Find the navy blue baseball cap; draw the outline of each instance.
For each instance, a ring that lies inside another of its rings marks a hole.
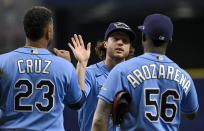
[[[146,17],[142,26],[138,26],[138,30],[139,29],[143,32],[153,40],[160,40],[165,41],[172,40],[173,30],[173,25],[171,19],[169,17],[162,14],[153,14],[151,15],[150,15]]]
[[[128,32],[126,33],[129,35],[131,43],[135,38],[135,34],[133,30],[126,24],[122,22],[114,22],[110,24],[105,33],[104,40],[107,40],[110,34],[114,32],[119,30],[120,31]]]

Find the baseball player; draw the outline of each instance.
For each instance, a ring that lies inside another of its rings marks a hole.
[[[110,24],[105,33],[104,41],[100,42],[98,42],[95,48],[96,49],[96,53],[98,54],[102,61],[101,61],[86,68],[85,83],[85,89],[86,101],[80,110],[78,110],[78,120],[80,128],[81,131],[90,131],[94,114],[98,100],[97,96],[102,88],[103,88],[104,81],[105,81],[111,69],[117,64],[128,59],[134,55],[134,49],[131,45],[131,43],[135,38],[135,34],[132,30],[127,24],[120,22],[115,22]],[[83,40],[82,40],[80,35],[74,35],[74,38],[72,38],[72,42],[74,43],[74,47],[72,47],[70,43],[69,45],[78,61],[81,61],[75,52],[80,52],[78,51],[74,51],[76,50],[84,48]],[[112,126],[112,122],[110,120],[109,126],[110,124],[109,129],[110,131],[115,130]],[[81,62],[78,62],[77,67],[79,66]],[[64,57],[64,56],[60,54],[60,56]],[[87,53],[83,54],[82,56],[83,56]]]
[[[108,128],[109,115],[110,115],[113,103],[118,100],[118,93],[122,92],[126,92],[130,95],[131,101],[127,107],[129,112],[125,113],[121,121],[118,117],[120,124],[120,130],[129,131],[137,130],[142,131],[177,131],[180,123],[181,115],[189,119],[194,119],[199,108],[197,96],[193,81],[187,72],[186,72],[166,56],[165,55],[167,47],[172,41],[173,25],[169,17],[161,14],[153,14],[146,17],[143,25],[138,27],[142,32],[142,44],[144,48],[144,54],[119,64],[112,69],[106,81],[99,94],[99,99],[92,126],[92,130],[95,131],[107,130]],[[119,112],[121,107],[122,106],[118,106]],[[126,102],[121,102],[125,105]]]
[[[0,104],[0,131],[20,131],[24,130],[47,131],[64,131],[63,122],[63,110],[65,105],[75,110],[80,108],[85,100],[85,96],[83,92],[83,87],[78,81],[76,71],[72,64],[64,59],[54,55],[47,50],[48,43],[53,39],[53,23],[52,14],[50,10],[44,7],[36,6],[29,9],[25,14],[23,22],[26,36],[26,42],[25,46],[5,54],[0,55]],[[85,70],[80,72],[85,75]]]

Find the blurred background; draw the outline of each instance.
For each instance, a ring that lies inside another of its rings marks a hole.
[[[99,61],[99,58],[95,57],[94,47],[99,40],[103,40],[106,29],[111,22],[121,21],[129,25],[136,33],[136,39],[134,42],[133,46],[136,50],[135,55],[141,55],[143,51],[141,44],[141,32],[137,30],[137,26],[141,25],[145,17],[150,14],[157,13],[161,13],[167,15],[172,19],[174,26],[173,44],[169,48],[166,55],[189,72],[193,78],[197,89],[200,106],[198,117],[193,121],[182,119],[180,130],[183,131],[200,130],[204,129],[204,124],[202,124],[204,120],[204,105],[202,92],[204,92],[204,50],[203,34],[204,28],[204,0],[171,0],[167,1],[161,0],[0,0],[0,54],[8,52],[16,48],[24,46],[25,42],[25,36],[22,22],[25,10],[35,5],[41,5],[45,6],[53,11],[55,27],[55,37],[49,48],[51,51],[53,47],[60,49],[70,50],[67,45],[74,33],[82,35],[85,43],[92,42],[92,50],[89,65]],[[65,111],[65,129],[73,131],[78,130],[77,121],[77,113],[66,108]],[[74,65],[77,63],[71,52],[72,61]]]

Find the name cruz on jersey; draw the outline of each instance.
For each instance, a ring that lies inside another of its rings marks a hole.
[[[51,61],[49,60],[43,60],[43,61],[40,59],[31,60],[33,59],[28,59],[26,60],[18,60],[17,65],[18,65],[18,69],[19,73],[38,73],[49,74],[49,71],[47,69],[51,63]],[[43,68],[42,66],[44,62],[45,66]],[[26,67],[25,68],[25,69],[22,68]]]
[[[139,70],[138,68],[132,71],[132,73],[128,74],[127,77],[128,80],[135,89],[139,85],[144,82],[143,81],[151,79],[157,79],[164,78],[162,79],[172,80],[178,82],[182,87],[185,92],[186,93],[187,93],[189,88],[191,84],[191,81],[187,79],[187,77],[183,74],[181,70],[174,68],[176,67],[170,66],[166,66],[162,64],[158,65],[154,64],[149,64],[151,65],[143,65]]]

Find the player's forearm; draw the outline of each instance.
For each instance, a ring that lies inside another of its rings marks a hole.
[[[92,126],[92,131],[107,131],[108,129],[109,124],[110,114],[112,106],[112,105],[107,103],[104,101],[100,99],[99,98],[96,110],[94,116]]]
[[[80,88],[82,89],[80,90],[84,90],[85,79],[85,75],[87,64],[89,62],[84,62],[82,63],[78,62],[77,65],[76,70],[78,78]]]
[[[101,114],[96,112],[94,116],[93,122],[92,125],[92,131],[107,131],[108,129],[109,118],[107,115],[107,117],[103,115],[101,115]]]
[[[108,131],[108,122],[106,122],[100,118],[94,118],[94,121],[92,125],[92,129],[90,130],[95,131]]]

